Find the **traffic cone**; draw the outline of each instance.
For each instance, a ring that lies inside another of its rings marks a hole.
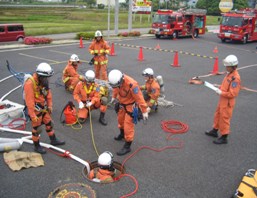
[[[143,49],[144,48],[140,47],[139,56],[138,54],[138,59],[139,61],[143,61],[144,60]]]
[[[213,51],[213,53],[216,53],[214,54],[218,53],[218,49],[217,46],[216,46]]]
[[[79,48],[84,48],[82,37],[80,37],[80,44]]]
[[[158,43],[155,48],[156,49],[160,49],[160,47],[159,43]]]
[[[210,73],[214,74],[218,74],[218,57],[216,57],[215,60],[213,67],[213,71]]]
[[[171,64],[171,66],[176,67],[180,67],[179,61],[178,58],[178,51],[175,51],[174,57],[173,64]]]
[[[112,43],[111,48],[110,54],[109,55],[111,56],[115,56],[116,54],[115,55],[114,43]]]

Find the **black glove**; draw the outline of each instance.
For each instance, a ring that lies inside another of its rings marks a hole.
[[[94,53],[94,56],[98,56],[98,53]]]
[[[114,108],[115,112],[118,113],[120,108],[120,103],[118,102],[116,102]]]
[[[94,58],[92,58],[89,63],[89,65],[93,65],[94,63]]]

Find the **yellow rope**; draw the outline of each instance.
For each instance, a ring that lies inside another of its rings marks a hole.
[[[92,141],[95,151],[97,155],[98,156],[99,156],[98,149],[97,151],[96,145],[94,139],[93,129],[92,124],[91,113],[90,108],[88,109],[89,113],[90,123],[90,127],[91,133]]]
[[[76,122],[72,124],[66,124],[66,126],[70,126],[72,129],[77,130],[82,129],[82,125],[79,121],[78,118],[77,118]],[[76,124],[80,125],[77,127],[75,127]]]

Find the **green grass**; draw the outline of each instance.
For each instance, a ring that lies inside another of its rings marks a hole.
[[[108,30],[108,25],[107,21],[108,17],[108,13],[107,10],[89,9],[65,8],[6,8],[0,10],[0,23],[23,23],[25,30],[27,36],[43,35],[50,34],[64,33],[75,32],[90,32],[98,30]],[[147,28],[151,29],[151,17],[149,21],[149,15],[142,15],[142,18],[140,22],[140,15],[134,15],[132,21],[132,28]],[[119,29],[128,29],[128,11],[119,11]],[[207,25],[213,25],[218,24],[217,17],[211,16],[207,16]],[[111,10],[110,15],[110,29],[114,30],[114,10]]]

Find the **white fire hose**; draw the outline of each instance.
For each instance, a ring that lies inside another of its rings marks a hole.
[[[13,142],[18,140],[22,143],[21,144],[24,142],[29,144],[33,144],[33,142],[34,141],[30,140],[32,136],[31,137],[32,132],[19,130],[12,129],[0,127],[0,131],[4,131],[17,133],[21,134],[30,135],[28,136],[20,138],[22,139],[17,139],[13,141]],[[70,153],[69,152],[69,157],[74,160],[82,164],[87,168],[87,172],[89,173],[90,172],[90,168],[89,163],[74,155]],[[40,143],[40,145],[46,148],[55,150],[62,153],[67,153],[67,150],[62,149],[58,147],[56,147],[50,144],[44,143]],[[12,141],[8,140],[9,141],[10,141],[9,143],[12,143]],[[1,146],[1,141],[0,143],[0,148]]]

